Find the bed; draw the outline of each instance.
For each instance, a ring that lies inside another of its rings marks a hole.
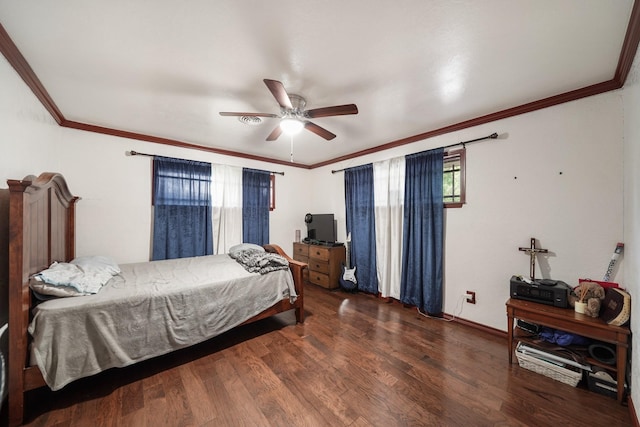
[[[63,176],[55,173],[44,173],[39,176],[29,176],[21,180],[9,180],[9,335],[8,408],[10,425],[20,425],[24,416],[24,392],[44,386],[56,390],[77,379],[114,367],[122,367],[204,341],[239,325],[250,323],[289,310],[295,310],[296,322],[304,322],[303,270],[307,264],[292,260],[278,245],[263,245],[266,253],[281,255],[289,263],[287,268],[263,274],[249,272],[228,255],[221,255],[120,265],[118,270],[99,292],[86,296],[38,301],[30,287],[33,277],[56,262],[66,265],[75,259],[75,206],[79,198],[72,195]]]

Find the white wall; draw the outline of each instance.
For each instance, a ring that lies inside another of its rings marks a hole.
[[[640,310],[637,303],[640,275],[640,226],[639,222],[640,212],[640,132],[638,126],[638,117],[640,117],[640,49],[636,55],[634,63],[624,88],[624,181],[624,256],[627,260],[626,266],[624,270],[624,282],[632,295],[631,330],[636,331],[640,330]],[[640,408],[640,366],[636,363],[632,363],[632,399],[636,408]],[[634,362],[638,360],[640,346],[636,338],[632,343],[632,352]]]
[[[563,280],[575,287],[579,277],[601,280],[616,243],[623,240],[622,214],[623,204],[622,105],[620,92],[612,92],[441,136],[312,171],[312,180],[318,191],[329,182],[334,190],[332,200],[327,202],[341,221],[340,235],[345,238],[343,173],[331,175],[330,170],[353,166],[477,138],[496,132],[501,135],[499,139],[467,145],[467,203],[462,209],[446,209],[445,312],[456,315],[462,306],[460,317],[506,331],[505,301],[509,298],[509,278],[514,274],[529,275],[529,258],[517,247],[528,246],[530,237],[538,239],[542,247],[550,251],[549,256],[538,256],[536,276]],[[460,304],[461,296],[467,289],[477,292],[477,305]],[[619,273],[614,279],[621,281],[623,277]]]

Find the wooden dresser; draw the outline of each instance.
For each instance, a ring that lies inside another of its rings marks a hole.
[[[308,275],[305,279],[312,283],[328,289],[336,289],[339,285],[339,279],[341,272],[341,267],[345,260],[346,251],[344,246],[339,246],[333,247],[293,242],[293,257],[294,259],[308,264],[308,269],[304,272],[308,271]]]

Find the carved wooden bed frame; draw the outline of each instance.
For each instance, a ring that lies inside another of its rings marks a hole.
[[[7,180],[10,192],[9,213],[9,330],[8,397],[9,425],[22,424],[24,412],[24,393],[46,385],[38,367],[28,365],[30,337],[27,331],[31,316],[32,297],[29,285],[29,276],[46,268],[54,261],[69,262],[75,257],[75,205],[79,198],[72,195],[63,176],[55,173],[44,173],[37,177],[31,175],[21,180]],[[302,323],[304,319],[303,269],[308,265],[291,259],[278,245],[265,245],[265,250],[285,256],[289,262],[298,298],[293,304],[287,297],[242,324],[247,324],[294,308],[297,322]]]

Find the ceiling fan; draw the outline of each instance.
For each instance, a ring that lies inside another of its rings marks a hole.
[[[304,128],[318,135],[327,140],[334,139],[336,135],[324,128],[308,120],[323,117],[343,115],[357,114],[358,110],[356,104],[349,104],[305,110],[306,100],[301,96],[287,93],[282,83],[276,80],[264,79],[264,82],[278,103],[281,109],[281,114],[238,112],[220,112],[220,116],[256,117],[280,118],[280,123],[273,130],[266,139],[268,141],[275,141],[283,132],[292,134]]]

